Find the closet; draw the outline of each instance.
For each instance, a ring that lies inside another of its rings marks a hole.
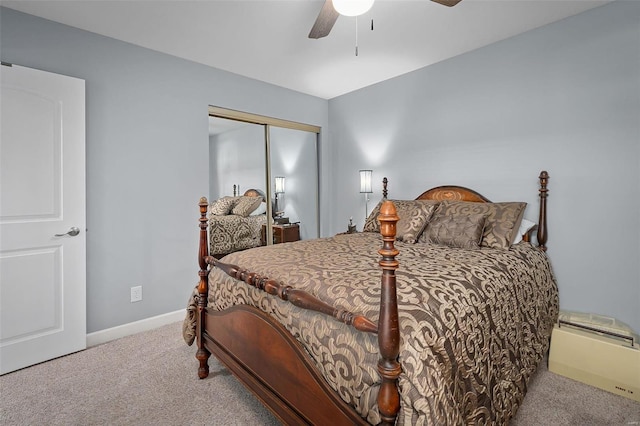
[[[233,195],[234,189],[237,195],[242,195],[247,189],[256,189],[263,192],[267,200],[267,215],[270,223],[266,228],[265,240],[268,245],[274,243],[274,224],[277,237],[282,231],[281,227],[298,226],[300,239],[318,238],[320,234],[318,144],[320,128],[316,126],[211,106],[209,110],[209,199],[214,200],[227,195]]]

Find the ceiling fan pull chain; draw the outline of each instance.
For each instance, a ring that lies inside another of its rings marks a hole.
[[[355,31],[356,29],[355,36],[355,56],[358,56],[358,18],[356,15],[355,20]]]

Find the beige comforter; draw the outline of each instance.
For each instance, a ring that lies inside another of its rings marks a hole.
[[[466,250],[428,244],[398,244],[400,266],[397,273],[401,335],[400,360],[403,370],[399,383],[402,401],[398,425],[473,424],[505,423],[514,415],[526,392],[526,384],[547,349],[551,330],[558,313],[557,287],[546,255],[524,242],[505,250],[494,249]],[[377,263],[381,237],[374,233],[360,233],[258,248],[229,255],[222,260],[305,290],[336,307],[362,314],[377,322],[381,274]],[[248,304],[259,308],[275,317],[303,344],[331,386],[369,422],[375,424],[381,421],[375,403],[379,380],[376,365],[379,356],[376,335],[359,332],[326,316],[305,311],[233,279],[216,269],[210,273],[209,305],[220,311],[236,304]],[[185,341],[193,341],[195,322],[195,293],[190,302],[184,326]]]

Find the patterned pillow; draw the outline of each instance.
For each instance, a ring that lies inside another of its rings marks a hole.
[[[209,211],[210,215],[228,215],[238,200],[238,197],[225,196],[211,203]]]
[[[440,204],[433,217],[432,221],[441,216],[464,216],[480,214],[486,216],[486,219],[481,246],[486,247],[505,249],[509,249],[519,228],[524,212],[526,206],[526,202],[486,203],[444,200]],[[426,242],[426,238],[420,238],[419,242]]]
[[[396,239],[402,241],[409,243],[415,243],[420,235],[423,231],[436,208],[439,202],[430,200],[390,200],[395,204],[397,214],[400,218],[396,226]],[[363,231],[366,232],[380,232],[380,225],[377,219],[380,213],[380,209],[382,202],[380,202],[373,210],[367,219]]]
[[[255,210],[259,207],[262,201],[262,197],[257,197],[241,196],[238,201],[232,209],[230,214],[238,215],[243,217],[247,217]]]
[[[377,219],[380,213],[380,209],[383,201],[380,201],[374,208],[369,215],[366,220],[365,224],[363,228],[363,232],[380,232],[380,227],[379,223]]]
[[[452,215],[444,216],[439,216],[433,219],[429,224],[426,236],[430,242],[437,244],[466,249],[479,249],[482,238],[486,220],[486,216],[481,214],[473,214],[475,215],[457,216]]]

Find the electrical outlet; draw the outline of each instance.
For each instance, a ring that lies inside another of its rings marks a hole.
[[[142,286],[134,286],[136,287],[131,287],[131,294],[130,292],[131,298],[131,302],[137,302],[142,300]]]

